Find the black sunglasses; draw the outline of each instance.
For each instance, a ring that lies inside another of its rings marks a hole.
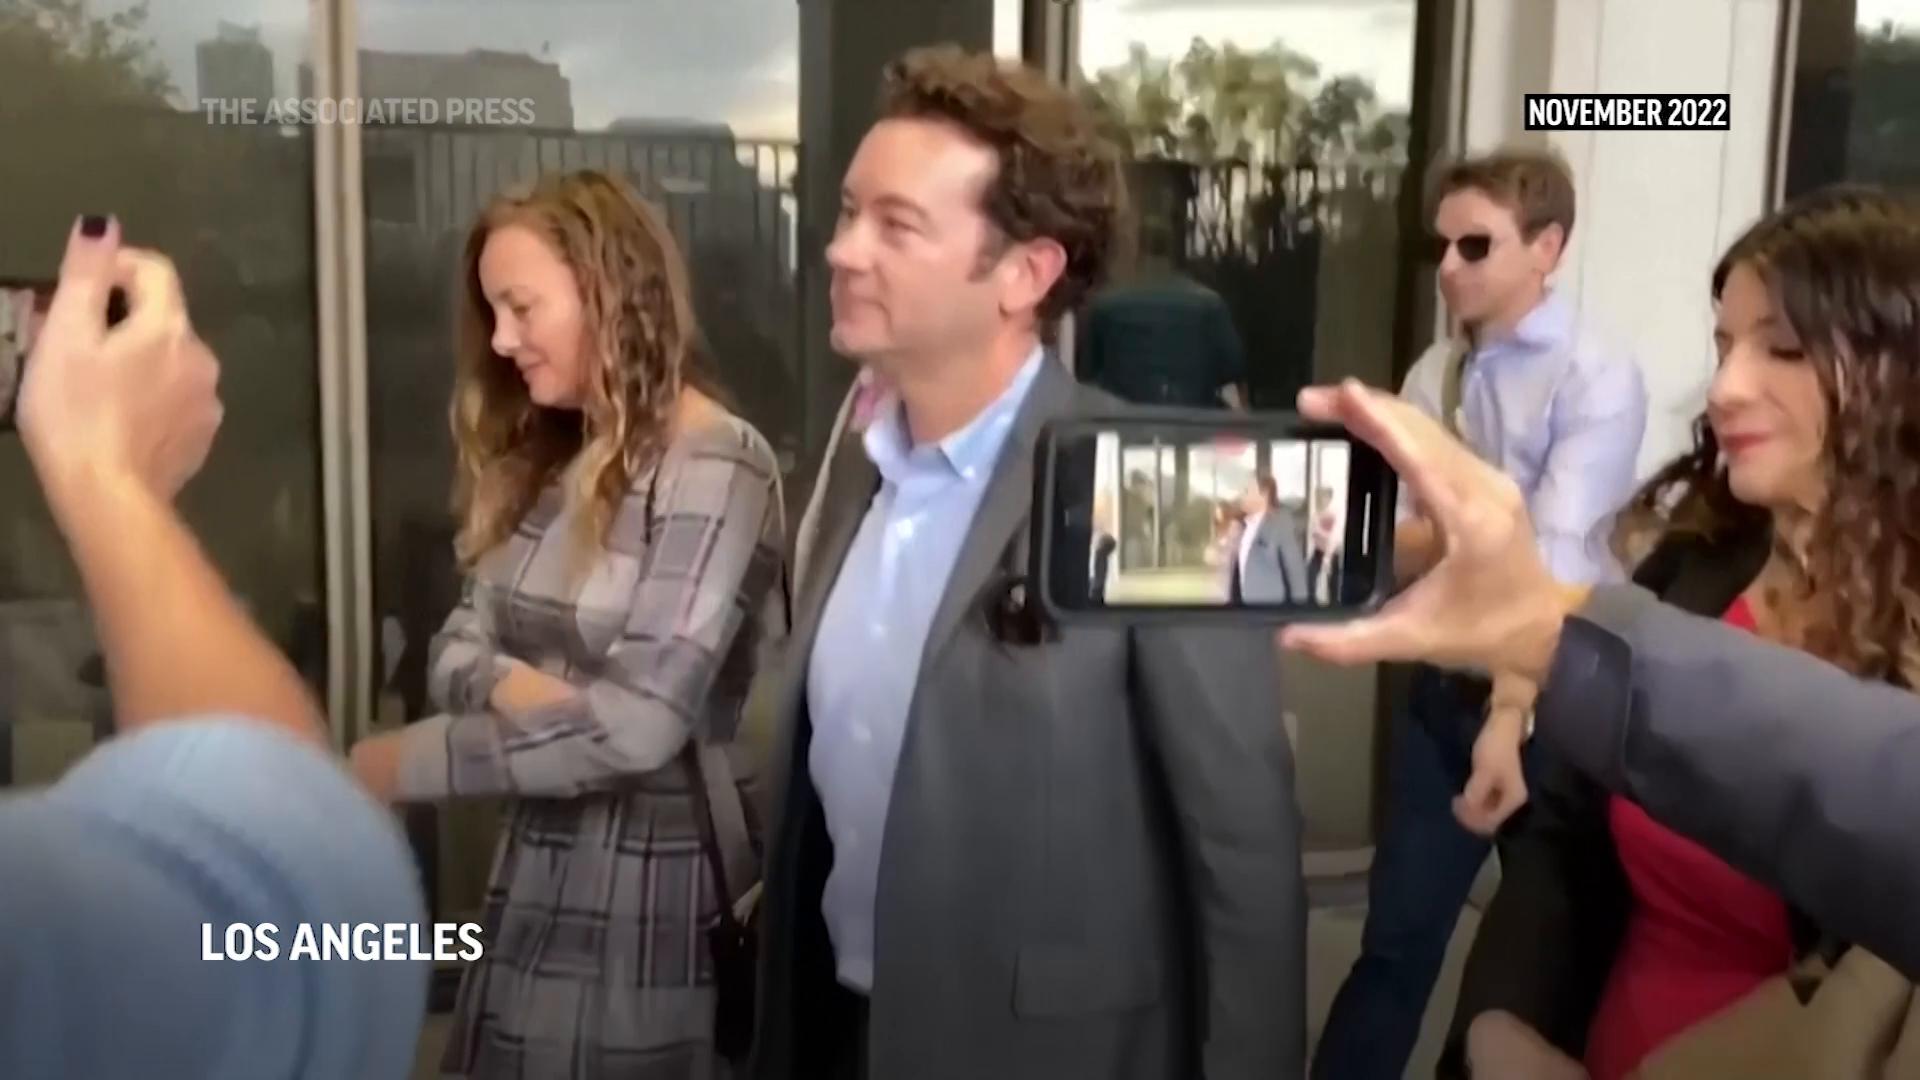
[[[1491,235],[1480,233],[1469,233],[1453,239],[1438,235],[1430,236],[1432,262],[1438,263],[1443,261],[1449,247],[1457,249],[1463,262],[1477,263],[1485,259],[1490,252],[1493,242]]]

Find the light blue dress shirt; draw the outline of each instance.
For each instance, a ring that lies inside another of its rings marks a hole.
[[[12,1080],[129,1080],[172,1076],[219,1080],[401,1080],[411,1069],[423,1017],[430,960],[289,959],[298,923],[420,923],[425,918],[414,863],[394,818],[365,795],[337,759],[262,724],[226,719],[163,722],[113,740],[89,755],[50,789],[0,799],[0,1076]],[[278,960],[204,960],[201,924],[212,923],[217,953],[229,923],[276,924]],[[429,925],[420,937],[429,952],[435,947]]]
[[[833,845],[833,864],[823,894],[823,915],[835,949],[839,981],[863,993],[871,992],[874,966],[874,910],[882,842],[894,779],[927,636],[965,538],[1011,428],[1045,357],[1037,349],[1004,392],[963,428],[934,444],[913,446],[899,402],[882,401],[864,437],[865,449],[882,479],[834,583],[809,660],[807,698],[812,732],[808,763]]]
[[[1630,354],[1577,331],[1572,303],[1553,291],[1507,336],[1482,342],[1465,361],[1457,420],[1462,436],[1482,458],[1508,473],[1524,494],[1544,561],[1560,580],[1580,584],[1617,582],[1624,574],[1610,547],[1610,534],[1617,512],[1635,491],[1637,460],[1647,418],[1647,396],[1640,367]],[[1420,358],[1405,380],[1402,396],[1429,414],[1441,419],[1444,374],[1452,342],[1440,342]]]

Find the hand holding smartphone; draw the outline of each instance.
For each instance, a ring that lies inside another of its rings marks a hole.
[[[0,430],[12,430],[15,426],[15,406],[27,363],[42,327],[57,284],[57,279],[0,279]],[[129,309],[126,292],[117,287],[110,291],[105,323],[111,327],[124,320]]]
[[[1112,415],[1057,421],[1043,431],[1037,452],[1031,574],[1043,605],[1059,619],[1141,618],[1278,623],[1346,619],[1379,607],[1392,588],[1394,503],[1399,482],[1380,454],[1336,425],[1313,424],[1292,413],[1239,414],[1207,410],[1138,409]]]

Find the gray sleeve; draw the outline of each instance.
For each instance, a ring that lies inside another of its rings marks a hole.
[[[1568,623],[1537,709],[1540,736],[1605,786],[1632,798],[1652,816],[1776,889],[1830,933],[1869,948],[1913,978],[1920,973],[1920,815],[1920,694],[1856,678],[1804,652],[1762,640],[1746,631],[1680,611],[1631,586],[1601,588]]]
[[[505,671],[504,658],[498,649],[488,605],[479,601],[480,584],[470,577],[464,583],[460,600],[431,644],[428,674],[428,696],[439,710],[456,713],[471,713],[487,710],[493,690]]]
[[[1195,944],[1202,955],[1192,1012],[1203,1035],[1201,1076],[1208,1080],[1255,1080],[1300,1074],[1305,1060],[1305,898],[1301,867],[1301,827],[1294,795],[1294,766],[1282,718],[1278,666],[1270,634],[1229,627],[1139,628],[1133,645],[1146,733],[1166,783],[1178,826]]]
[[[738,636],[780,578],[778,509],[773,498],[775,465],[756,449],[690,453],[663,489],[653,541],[645,547],[637,583],[627,599],[625,628],[600,667],[571,700],[509,717],[491,709],[434,716],[400,728],[403,744],[398,792],[412,802],[456,796],[524,796],[566,798],[614,787],[629,778],[669,765],[690,737],[731,738],[732,732],[704,732],[700,721],[719,678],[745,678],[743,670],[722,668]],[[643,511],[621,520],[639,527]],[[728,686],[729,693],[744,698],[745,686]],[[645,497],[634,493],[628,500],[637,507]]]

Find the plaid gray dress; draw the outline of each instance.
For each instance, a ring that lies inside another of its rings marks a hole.
[[[571,535],[572,511],[558,483],[547,489],[511,539],[482,561],[434,647],[430,694],[443,713],[407,726],[399,795],[410,802],[462,796],[511,796],[509,822],[496,853],[483,913],[485,955],[465,972],[442,1068],[442,1076],[523,1080],[707,1080],[727,1073],[709,1047],[714,993],[702,928],[717,910],[678,753],[687,738],[731,745],[760,656],[785,633],[780,569],[783,534],[774,454],[746,422],[733,417],[679,437],[623,501],[605,549],[585,568]],[[570,681],[581,693],[569,703],[508,717],[487,706],[508,656]]]

